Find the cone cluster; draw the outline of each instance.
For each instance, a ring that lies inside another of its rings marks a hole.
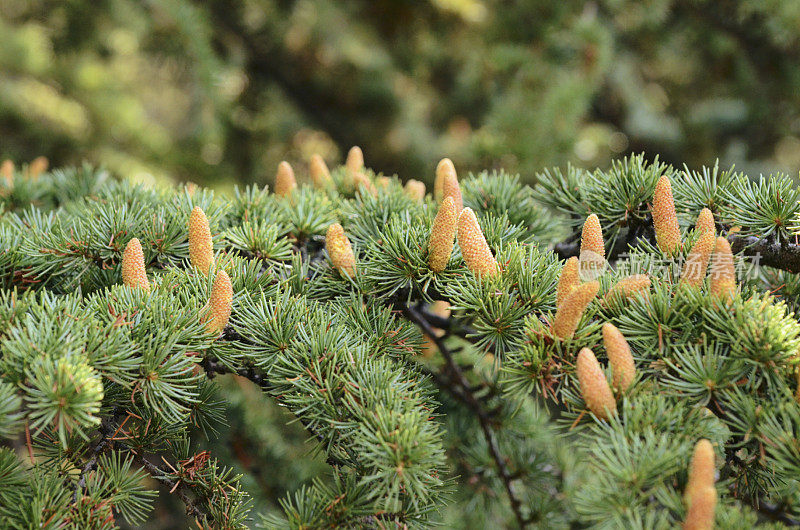
[[[576,257],[570,257],[565,263],[560,274],[557,289],[557,294],[556,307],[559,307],[569,294],[580,284],[579,269],[579,259]]]
[[[13,161],[5,159],[0,167],[0,175],[4,180],[7,188],[13,188],[13,178],[15,169]]]
[[[621,279],[605,294],[604,301],[607,303],[624,300],[629,298],[640,292],[648,291],[651,285],[651,281],[648,275],[644,274],[636,274]]]

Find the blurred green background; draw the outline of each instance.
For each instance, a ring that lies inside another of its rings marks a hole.
[[[537,169],[570,161],[583,166],[602,166],[625,153],[645,151],[677,165],[732,164],[752,173],[800,170],[800,3],[795,0],[599,0],[592,2],[561,0],[299,0],[1,0],[0,5],[0,156],[24,162],[45,154],[54,166],[89,161],[141,180],[169,178],[219,186],[248,181],[270,182],[280,159],[292,161],[302,179],[309,156],[318,151],[331,164],[338,163],[353,143],[363,147],[368,165],[385,173],[430,181],[437,160],[450,155],[460,170],[502,166],[529,178]]]

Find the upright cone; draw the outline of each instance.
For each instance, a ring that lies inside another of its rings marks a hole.
[[[404,188],[406,194],[417,202],[423,202],[425,197],[425,185],[423,182],[416,180],[412,179],[407,181]]]
[[[670,180],[666,175],[662,175],[656,184],[653,202],[652,213],[657,244],[660,250],[668,256],[675,254],[680,247],[681,243],[680,231],[676,213]]]
[[[616,413],[616,402],[605,375],[592,351],[584,347],[578,354],[576,368],[582,396],[589,410],[600,419],[608,419],[610,415]]]
[[[473,211],[469,208],[464,208],[459,215],[458,222],[457,237],[464,261],[472,273],[478,277],[491,277],[499,273],[499,267],[487,243]],[[451,197],[445,194],[446,198]]]
[[[436,169],[434,185],[434,199],[438,202],[442,200],[443,196],[443,189],[445,176],[449,174],[456,175],[456,171],[452,161],[448,158],[443,158],[438,164]]]
[[[573,337],[583,313],[599,291],[599,282],[595,281],[591,281],[575,287],[558,308],[556,312],[552,326],[553,335],[563,340],[571,339]]]
[[[343,273],[345,273],[352,278],[355,273],[355,258],[351,244],[344,232],[343,227],[338,223],[331,224],[327,231],[325,245],[326,243],[326,249],[330,257],[333,267]]]
[[[684,500],[688,510],[683,529],[688,530],[709,530],[713,529],[715,507],[717,500],[717,493],[714,486],[715,478],[715,456],[712,444],[707,439],[701,439],[696,443],[689,471],[689,477],[684,493]]]
[[[701,286],[706,274],[710,257],[715,245],[715,237],[713,232],[705,231],[695,243],[687,257],[682,270],[680,278],[680,284],[698,288]]]
[[[191,263],[195,267],[202,273],[207,275],[210,268],[214,266],[213,243],[208,220],[203,210],[199,206],[195,206],[190,215],[188,227],[189,250]]]
[[[690,465],[688,479],[686,487],[684,491],[684,499],[687,505],[690,505],[692,500],[697,492],[706,487],[714,485],[715,479],[715,455],[713,447],[710,441],[706,439],[701,439],[696,443]]]
[[[309,167],[310,177],[315,187],[322,189],[327,188],[332,182],[332,178],[328,167],[323,158],[318,154],[313,154],[310,160]]]
[[[560,307],[562,303],[573,290],[576,287],[580,284],[579,269],[579,261],[577,257],[570,257],[565,263],[560,274],[557,289],[557,296],[556,307]]]
[[[584,224],[582,232],[580,252],[580,271],[581,277],[584,281],[593,280],[597,278],[603,270],[605,263],[605,256],[604,243],[601,226],[597,215],[591,214],[587,218]]]
[[[623,392],[627,390],[634,381],[636,373],[635,365],[630,348],[626,340],[620,331],[612,323],[605,323],[602,328],[602,332],[604,345],[613,373],[612,386],[616,391]]]
[[[274,192],[277,196],[285,198],[291,196],[294,191],[297,187],[297,184],[293,169],[289,163],[285,161],[283,161],[279,164],[275,179]]]
[[[128,243],[123,253],[121,262],[122,276],[124,285],[133,288],[140,288],[149,291],[150,287],[146,273],[143,250],[138,238],[132,238]]]
[[[714,530],[715,510],[717,502],[717,490],[712,486],[708,486],[697,492],[691,504],[688,509],[686,519],[683,525],[683,530]]]
[[[711,258],[710,275],[710,291],[712,295],[717,297],[727,303],[733,299],[737,288],[734,259],[729,242],[723,237],[717,237],[713,254]]]
[[[215,335],[222,333],[228,322],[231,314],[233,294],[232,285],[229,276],[224,270],[219,270],[213,284],[211,294],[208,303],[208,312],[206,316],[206,325],[209,332]]]
[[[357,146],[353,146],[349,151],[346,160],[345,165],[349,173],[353,175],[362,171],[364,167],[364,158],[362,150]]]
[[[716,231],[715,223],[713,213],[707,208],[703,208],[700,213],[696,221],[695,230],[701,232],[710,232],[715,233]]]
[[[428,263],[431,269],[435,272],[441,272],[446,268],[451,256],[458,223],[458,216],[455,210],[454,202],[451,197],[447,197],[442,202],[433,223],[428,246]]]

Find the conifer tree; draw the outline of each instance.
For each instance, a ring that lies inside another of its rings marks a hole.
[[[680,170],[638,154],[618,161],[606,170],[552,169],[540,173],[535,188],[502,171],[458,176],[450,159],[439,164],[432,196],[367,167],[357,147],[340,168],[313,162],[313,186],[281,169],[281,194],[253,185],[224,196],[196,187],[157,189],[127,183],[93,167],[55,169],[2,164],[11,177],[0,179],[0,528],[109,528],[143,525],[174,498],[187,517],[172,527],[231,528],[320,528],[513,527],[536,528],[775,528],[800,524],[800,412],[798,382],[800,267],[800,190],[788,176],[751,177],[716,167]],[[590,278],[582,274],[583,253],[592,264]]]

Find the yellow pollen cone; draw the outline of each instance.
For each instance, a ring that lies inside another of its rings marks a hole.
[[[707,208],[703,208],[696,221],[695,230],[703,232],[709,231],[715,234],[716,230],[715,223],[713,213]]]
[[[580,284],[579,271],[579,261],[577,257],[570,257],[565,263],[560,274],[557,289],[557,298],[556,307],[559,307],[566,298],[572,291],[576,287]]]
[[[276,175],[274,188],[274,192],[277,196],[286,198],[290,196],[297,187],[297,184],[293,169],[289,163],[283,160],[279,165]]]
[[[673,255],[681,246],[680,230],[675,209],[670,179],[664,174],[658,181],[655,188],[652,210],[652,214],[657,244],[660,250],[669,256]]]
[[[457,211],[459,214],[463,208],[463,202],[461,189],[455,172],[449,172],[444,175],[442,183],[442,197],[452,197]]]
[[[452,161],[448,158],[444,158],[438,163],[435,174],[434,189],[434,199],[438,202],[442,200],[443,194],[443,188],[445,177],[446,175],[451,174],[456,175],[456,171]]]
[[[32,161],[29,166],[29,177],[35,180],[43,173],[46,172],[49,166],[49,160],[43,156],[39,156]]]
[[[213,334],[218,335],[222,333],[228,322],[231,314],[233,294],[232,285],[229,276],[224,270],[219,270],[213,284],[211,293],[208,303],[208,312],[206,315],[206,323],[208,331]]]
[[[149,291],[150,287],[146,273],[143,250],[140,241],[136,238],[132,238],[128,243],[123,253],[121,262],[122,276],[124,285],[133,288],[140,288]]]
[[[608,419],[610,415],[616,413],[616,402],[605,376],[593,352],[588,348],[582,348],[577,357],[576,369],[583,399],[590,411],[600,419]]]
[[[683,530],[710,530],[714,529],[715,511],[717,500],[717,490],[712,486],[707,486],[696,493],[688,509],[687,515],[683,525]]]
[[[191,263],[195,267],[202,273],[207,275],[210,268],[214,266],[213,244],[208,220],[203,210],[199,206],[195,206],[190,215],[188,226],[189,251]]]
[[[605,302],[620,301],[628,298],[639,292],[649,290],[651,283],[650,278],[645,274],[638,274],[623,278],[608,291],[604,298]]]
[[[715,480],[715,455],[713,447],[710,441],[706,439],[701,439],[696,443],[690,465],[688,479],[686,487],[684,491],[684,499],[687,506],[691,506],[693,500],[698,491],[710,486],[713,487]]]
[[[620,331],[612,323],[605,323],[602,328],[602,332],[604,345],[613,372],[612,385],[615,390],[622,392],[626,391],[633,382],[636,374],[636,369],[629,345]]]
[[[680,284],[684,285],[688,285],[694,288],[699,288],[704,280],[710,257],[715,245],[715,236],[713,232],[705,231],[700,237],[694,245],[687,257],[682,270],[680,278]]]
[[[724,237],[717,237],[713,254],[711,258],[710,275],[710,291],[712,295],[718,297],[727,303],[733,299],[737,288],[734,259],[729,242]]]
[[[327,188],[332,182],[332,178],[328,167],[323,158],[318,154],[313,154],[310,160],[309,167],[311,180],[316,188]]]
[[[423,202],[425,197],[425,185],[423,182],[416,180],[412,179],[407,181],[404,188],[406,194],[417,202]]]
[[[469,208],[464,208],[461,212],[458,219],[457,237],[464,261],[476,277],[491,277],[499,273],[499,267],[487,243],[473,211]]]
[[[335,223],[329,226],[326,236],[326,249],[330,257],[333,267],[353,278],[355,271],[355,258],[351,244],[344,232],[343,228],[339,223]]]
[[[442,202],[433,223],[428,248],[429,252],[428,259],[428,263],[431,269],[435,272],[440,272],[445,269],[450,259],[454,243],[458,222],[458,218],[453,201],[452,197],[447,197]]]
[[[582,232],[580,252],[580,271],[582,280],[593,280],[601,273],[605,263],[605,256],[604,243],[601,226],[597,215],[591,214],[587,218],[584,224]]]
[[[571,339],[574,335],[580,320],[585,310],[598,293],[600,287],[598,281],[592,281],[580,285],[574,288],[566,297],[562,303],[557,309],[552,326],[553,335],[563,340]]]
[[[361,172],[364,167],[364,158],[362,150],[357,146],[353,146],[349,151],[347,156],[345,165],[348,171],[352,175]]]
[[[0,176],[2,176],[8,188],[13,188],[13,178],[15,169],[13,161],[7,159],[3,161],[2,166],[0,166]]]

